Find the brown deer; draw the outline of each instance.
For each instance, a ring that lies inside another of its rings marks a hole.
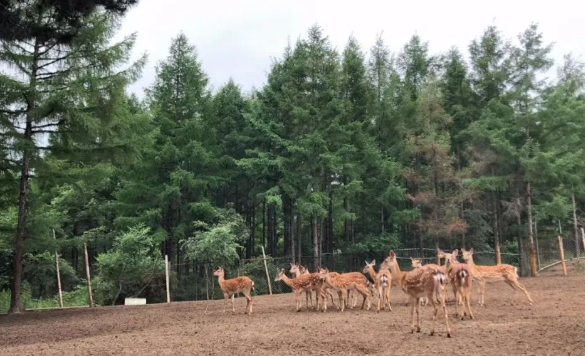
[[[456,303],[456,313],[463,321],[465,315],[469,315],[472,320],[474,317],[470,305],[470,300],[472,289],[472,279],[471,269],[469,265],[457,262],[458,250],[456,249],[451,253],[447,253],[439,249],[439,256],[443,256],[445,259],[445,267],[456,298],[460,298],[464,307],[463,315],[459,313],[459,303]]]
[[[507,264],[503,264],[492,266],[479,266],[474,263],[473,256],[473,247],[468,251],[463,248],[462,249],[463,258],[469,266],[474,279],[478,281],[480,294],[479,305],[484,307],[484,302],[486,282],[501,281],[505,281],[514,291],[511,298],[511,302],[512,302],[517,289],[523,291],[532,306],[533,302],[525,286],[518,281],[518,277],[516,269],[514,266]]]
[[[290,272],[293,276],[293,278],[297,278],[303,275],[309,275],[310,273],[307,268],[304,267],[294,263],[290,263]],[[306,298],[306,305],[308,309],[309,305],[310,304],[313,308],[312,293],[312,289],[310,290],[304,290],[301,292],[305,292]]]
[[[240,293],[244,294],[247,301],[246,310],[246,314],[252,314],[252,302],[251,291],[254,287],[254,283],[249,277],[245,276],[241,276],[229,279],[224,279],[225,273],[223,267],[219,267],[213,274],[213,275],[218,277],[219,284],[224,296],[226,303],[231,296],[232,302],[232,312],[235,313],[234,298],[235,294]],[[223,313],[225,313],[225,303],[224,308]]]
[[[390,302],[391,290],[392,276],[388,269],[381,269],[376,274],[374,267],[376,263],[374,259],[373,261],[369,263],[365,261],[366,265],[361,273],[369,274],[374,282],[374,288],[378,297],[377,312],[380,312],[381,305],[382,303],[382,309],[388,308],[389,311],[393,311]]]
[[[289,278],[286,274],[283,268],[275,278],[275,282],[282,281],[290,287],[293,291],[295,295],[296,305],[296,311],[300,312],[301,308],[301,304],[300,297],[302,292],[310,293],[311,291],[315,289],[317,285],[321,283],[319,278],[319,274],[315,273],[301,276],[296,278]],[[308,310],[308,304],[307,307]]]
[[[357,272],[343,273],[344,274],[331,273],[326,269],[321,268],[319,271],[319,276],[326,287],[338,290],[340,299],[339,301],[340,307],[339,309],[342,313],[345,309],[348,290],[357,290],[363,297],[362,310],[367,302],[367,310],[369,310],[371,306],[370,297],[371,299],[371,294],[366,277],[362,274]],[[327,311],[327,303],[325,298],[323,304],[323,311]]]
[[[313,289],[309,290],[305,290],[307,307],[308,308],[310,300],[311,304],[311,308],[313,306],[312,299],[312,290],[315,290],[316,296],[316,304],[317,302],[316,308],[319,309],[319,295],[322,294],[329,295],[331,299],[333,306],[336,306],[332,292],[324,285],[321,280],[317,285],[315,285]],[[309,275],[311,274],[308,269],[300,265],[291,263],[290,273],[297,277]]]
[[[398,281],[404,293],[408,294],[411,307],[411,333],[420,332],[420,297],[427,296],[429,302],[434,309],[432,327],[430,335],[434,335],[436,318],[439,310],[437,303],[437,299],[439,299],[443,312],[447,333],[447,338],[451,336],[445,300],[444,286],[446,277],[444,273],[440,270],[439,265],[431,264],[424,265],[417,269],[404,273],[400,269],[394,251],[390,251],[389,256],[385,259],[380,268],[383,269],[389,269],[392,275],[392,278]],[[416,309],[417,318],[416,325],[414,315]]]
[[[420,268],[423,266],[422,259],[419,259],[411,257],[411,265],[412,269],[415,269]],[[422,297],[421,300],[421,306],[427,306],[429,305],[427,297]]]

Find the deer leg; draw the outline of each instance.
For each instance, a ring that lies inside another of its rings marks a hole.
[[[235,298],[235,294],[236,293],[232,294],[231,298],[232,302],[232,313],[235,313],[235,306],[234,302]]]
[[[479,288],[480,298],[479,305],[483,307],[484,306],[484,302],[486,285],[486,280],[484,279],[480,279],[478,285],[479,283]]]
[[[388,307],[388,310],[391,311],[392,311],[391,302],[390,303],[391,291],[391,287],[390,285],[386,287],[385,294],[385,301]]]
[[[433,301],[431,297],[428,298],[432,300],[430,302],[433,308],[433,309],[432,328],[430,334],[432,336],[434,335],[435,329],[435,325],[436,319],[438,312],[438,306],[436,302]]]
[[[471,291],[467,292],[464,298],[465,305],[467,310],[467,312],[471,319],[474,319],[474,317],[471,310],[470,303],[470,292]]]
[[[252,312],[252,298],[249,292],[242,292],[247,300],[246,311],[247,314],[251,314]]]
[[[341,292],[342,300],[340,304],[341,305],[340,312],[343,312],[345,309],[346,302],[348,291],[343,289],[341,289]]]
[[[416,332],[419,333],[420,333],[421,330],[420,325],[420,298],[418,297],[415,298],[417,299],[413,302],[416,306],[416,315],[417,319],[416,324]]]
[[[224,294],[224,298],[225,302],[224,305],[223,314],[225,314],[226,308],[226,306],[229,302],[229,296],[230,298],[229,294],[225,293]]]
[[[441,301],[441,305],[443,309],[444,319],[445,319],[445,323],[447,330],[447,337],[450,338],[451,336],[449,323],[448,316],[445,299],[445,293],[443,293],[442,296]]]
[[[512,282],[514,287],[515,287],[519,289],[524,292],[524,293],[528,299],[530,305],[533,305],[533,301],[528,292],[525,286],[518,281],[519,280],[514,279]]]
[[[383,292],[384,292],[381,286],[378,286],[377,288],[378,294],[377,311],[379,314],[381,306],[381,302],[383,302],[385,304],[384,296]],[[385,306],[384,304],[383,307]]]
[[[415,320],[414,315],[415,309],[415,305],[418,301],[417,298],[411,296],[409,299],[410,303],[411,324],[411,333],[414,333],[415,331]]]

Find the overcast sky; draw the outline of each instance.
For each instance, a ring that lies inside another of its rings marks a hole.
[[[217,89],[231,77],[246,90],[263,86],[272,60],[281,56],[289,38],[293,41],[304,36],[311,25],[319,24],[337,49],[341,51],[352,33],[366,51],[372,46],[378,33],[383,32],[383,38],[391,51],[398,52],[413,34],[418,34],[424,41],[428,41],[431,54],[445,53],[451,46],[456,46],[466,53],[470,42],[481,35],[486,26],[495,24],[506,38],[513,40],[532,22],[538,23],[547,43],[554,42],[553,56],[557,64],[561,62],[564,54],[571,52],[576,56],[585,59],[585,4],[575,0],[540,1],[497,0],[483,1],[457,0],[380,1],[268,0],[229,1],[157,0],[140,0],[139,4],[130,11],[123,20],[120,36],[137,32],[138,37],[135,49],[136,58],[145,51],[148,55],[148,63],[140,80],[129,89],[140,95],[154,80],[156,64],[167,56],[171,39],[182,31],[197,48],[200,59],[213,87]]]

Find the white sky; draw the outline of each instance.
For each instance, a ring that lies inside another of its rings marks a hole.
[[[320,25],[334,46],[341,51],[352,33],[357,38],[364,50],[369,50],[379,33],[383,31],[383,38],[392,52],[398,52],[414,33],[429,43],[431,54],[443,53],[454,45],[466,54],[469,43],[480,35],[487,26],[495,24],[506,38],[513,40],[532,22],[538,23],[546,43],[555,42],[552,56],[559,65],[564,54],[571,52],[580,59],[585,60],[585,3],[575,0],[541,1],[499,0],[481,1],[482,6],[475,6],[478,1],[462,0],[374,1],[274,0],[223,1],[165,0],[140,0],[139,4],[130,11],[123,20],[120,36],[137,32],[138,36],[135,52],[136,58],[145,51],[148,55],[148,63],[140,80],[129,89],[139,95],[154,81],[156,64],[167,56],[171,39],[182,31],[197,48],[200,59],[213,87],[217,89],[231,77],[246,90],[263,86],[272,60],[281,56],[289,38],[293,42],[300,37],[304,37],[308,28],[315,23]]]

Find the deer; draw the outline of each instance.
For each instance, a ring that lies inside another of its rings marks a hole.
[[[391,289],[392,277],[391,273],[386,269],[380,269],[378,273],[376,273],[374,267],[377,261],[373,260],[373,261],[369,263],[365,261],[366,265],[361,273],[369,274],[374,282],[374,288],[378,297],[377,310],[378,314],[380,311],[381,305],[382,303],[382,309],[388,308],[389,311],[393,311],[390,302]]]
[[[445,257],[445,267],[456,298],[460,298],[464,307],[463,315],[459,313],[459,303],[456,303],[456,312],[462,321],[467,314],[472,320],[474,317],[470,305],[470,300],[472,289],[472,279],[471,269],[469,265],[457,262],[458,250],[456,249],[451,253],[447,253],[439,249],[439,256]]]
[[[367,310],[370,310],[371,304],[370,300],[371,294],[367,279],[363,274],[356,272],[344,273],[342,274],[330,273],[327,268],[320,268],[319,273],[319,277],[327,287],[337,290],[339,293],[340,312],[343,312],[345,309],[348,290],[357,290],[363,297],[362,310],[367,302]],[[327,311],[327,304],[326,299],[324,299],[323,308],[323,312]]]
[[[312,299],[312,290],[315,290],[316,296],[317,309],[319,309],[319,295],[327,293],[330,296],[332,304],[335,306],[333,295],[327,287],[323,286],[321,280],[320,282],[311,289],[305,290],[307,307],[308,307],[310,300],[311,304],[311,308],[313,306]],[[297,277],[309,275],[311,274],[308,269],[300,265],[291,263],[290,273]]]
[[[486,282],[504,281],[514,290],[511,299],[512,304],[517,289],[521,290],[526,296],[529,301],[529,305],[533,305],[533,301],[528,292],[525,286],[518,281],[518,276],[516,268],[514,266],[507,264],[501,264],[493,266],[480,266],[475,264],[473,258],[473,248],[466,250],[461,248],[463,258],[470,267],[473,278],[477,280],[479,285],[479,291],[480,295],[479,302],[479,306],[485,306],[484,301],[486,285]]]
[[[433,337],[435,330],[435,322],[439,309],[438,304],[442,306],[447,333],[447,337],[450,338],[451,334],[446,306],[444,289],[445,285],[445,274],[441,270],[438,265],[432,264],[424,265],[417,269],[403,273],[398,265],[395,252],[392,250],[382,264],[380,269],[389,269],[392,275],[392,278],[398,281],[403,292],[408,295],[411,308],[411,333],[420,332],[420,300],[422,296],[426,296],[434,309],[432,327],[430,334]],[[415,308],[417,316],[416,325],[414,316]],[[436,302],[439,298],[439,303]]]
[[[299,264],[290,263],[290,273],[295,277],[293,278],[297,278],[303,275],[309,275],[310,273],[307,268],[297,265]],[[312,290],[303,290],[305,293],[306,297],[306,301],[307,309],[309,306],[309,301],[312,308],[313,305],[312,298]]]
[[[274,280],[275,282],[282,281],[290,287],[293,291],[295,295],[296,305],[296,311],[299,312],[301,311],[301,304],[300,297],[302,292],[310,293],[320,283],[319,274],[315,273],[294,278],[289,278],[286,274],[284,269],[281,270]]]
[[[412,269],[415,269],[420,268],[423,266],[422,259],[419,259],[411,257],[411,265]],[[422,297],[421,300],[421,306],[427,306],[429,305],[427,297]]]
[[[252,314],[252,302],[251,291],[254,287],[254,283],[249,277],[245,276],[241,276],[225,280],[225,272],[223,268],[224,267],[220,267],[212,274],[218,277],[218,281],[226,302],[231,296],[232,304],[232,313],[235,313],[234,298],[235,294],[240,293],[244,294],[247,301],[246,310],[245,314]],[[225,313],[225,303],[224,308],[223,313]]]

